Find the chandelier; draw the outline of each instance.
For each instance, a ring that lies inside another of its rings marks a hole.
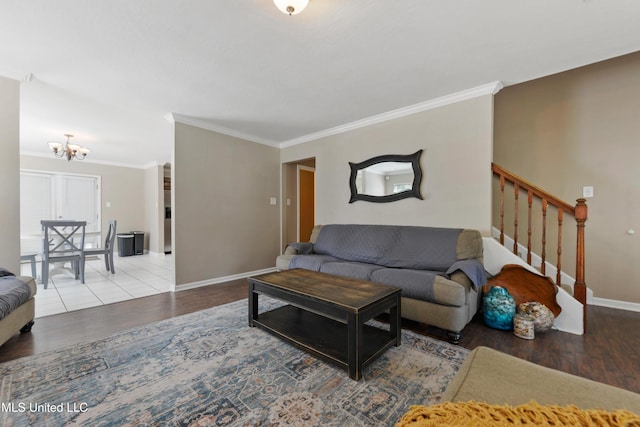
[[[69,139],[74,136],[70,134],[63,134],[67,137],[67,141],[64,144],[59,142],[48,142],[49,148],[53,151],[55,156],[59,158],[65,157],[69,161],[73,159],[83,160],[91,151],[91,150],[80,145],[74,144],[70,144]]]
[[[295,15],[303,11],[308,4],[310,0],[274,0],[275,5],[284,13],[290,15]]]

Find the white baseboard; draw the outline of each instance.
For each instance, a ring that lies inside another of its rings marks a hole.
[[[629,311],[640,312],[640,303],[635,303],[617,300],[608,299],[604,298],[600,298],[594,297],[588,304],[593,305],[600,306]]]
[[[150,255],[153,256],[165,256],[165,254],[164,252],[160,252],[148,250],[145,250],[144,254]]]
[[[178,285],[175,286],[175,291],[180,291],[184,290],[197,288],[205,286],[214,284],[218,284],[241,279],[247,278],[253,276],[277,271],[276,267],[275,267],[265,269],[225,276],[194,282]]]

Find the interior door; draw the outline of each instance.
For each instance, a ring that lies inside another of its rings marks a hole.
[[[42,227],[40,221],[44,219],[54,219],[55,199],[55,183],[52,175],[36,173],[30,173],[22,172],[20,179],[20,220],[21,254],[31,254],[40,252],[42,248]]]
[[[98,247],[101,240],[100,199],[100,177],[96,176],[65,175],[51,172],[21,171],[20,192],[20,217],[21,251],[24,253],[40,251],[42,243],[41,237],[42,233],[41,220],[49,220],[62,219],[87,221],[86,231],[88,235],[84,243],[91,247]]]
[[[298,165],[298,223],[299,227],[298,232],[298,241],[303,242],[308,242],[310,238],[312,230],[315,224],[315,169],[306,166]]]
[[[95,177],[91,177],[67,175],[62,175],[60,178],[60,191],[58,199],[60,201],[58,209],[58,219],[62,219],[83,221],[87,221],[86,232],[96,232],[100,230],[100,225],[98,211],[98,204],[96,199],[97,191],[99,187]]]

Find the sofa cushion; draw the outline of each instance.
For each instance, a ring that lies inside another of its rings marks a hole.
[[[483,245],[482,236],[478,230],[468,229],[464,229],[459,233],[456,251],[458,260],[475,259],[481,260],[483,256]]]
[[[436,272],[421,270],[387,268],[375,270],[371,276],[371,281],[401,288],[403,297],[411,298],[421,300],[447,305],[456,306],[463,306],[466,301],[466,292],[464,287],[460,284],[447,279]]]
[[[293,255],[291,259],[289,266],[290,269],[297,268],[302,268],[308,270],[319,271],[322,265],[327,262],[331,262],[340,261],[339,259],[332,256],[326,255]]]
[[[27,278],[30,280],[22,280],[26,278],[11,276],[0,277],[0,319],[4,318],[35,295],[35,283],[32,278]]]
[[[374,271],[384,268],[380,266],[373,264],[350,262],[326,262],[321,265],[320,272],[357,279],[370,281]]]
[[[329,255],[348,261],[369,263],[388,267],[418,269],[437,271],[444,271],[457,261],[457,250],[458,236],[462,230],[458,229],[425,227],[382,225],[334,224],[322,226],[313,250],[318,254]]]
[[[333,224],[323,226],[318,235],[314,248],[315,254],[327,255],[331,255],[346,261],[361,262],[365,263],[382,265],[389,247],[389,243],[396,239],[394,230],[388,227],[363,225],[351,225]]]

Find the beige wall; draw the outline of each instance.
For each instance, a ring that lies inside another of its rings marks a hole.
[[[275,259],[279,252],[279,205],[270,205],[270,197],[279,198],[279,154],[278,149],[182,124],[176,122],[172,181],[174,188],[173,219],[174,251],[177,286],[245,273],[274,267]]]
[[[19,177],[19,81],[0,77],[0,149],[2,153],[2,165],[0,169],[0,196],[2,203],[0,210],[0,266],[19,275],[20,269],[20,235],[19,230],[20,218]]]
[[[281,149],[281,162],[287,163],[312,157],[316,158],[316,224],[338,223],[400,224],[480,229],[483,234],[489,235],[491,222],[491,177],[490,166],[492,155],[493,95],[486,95],[377,124],[303,144]],[[349,186],[350,168],[348,162],[360,162],[372,157],[387,154],[411,154],[419,149],[424,149],[421,160],[423,175],[421,190],[424,200],[410,199],[380,204],[360,201],[349,204],[350,193]]]
[[[595,197],[588,199],[589,218],[586,224],[586,283],[594,292],[595,297],[640,303],[640,168],[637,163],[640,156],[640,52],[623,57],[506,88],[496,95],[494,159],[497,163],[572,204],[582,193],[582,186],[594,186]],[[626,234],[629,229],[637,230],[635,235]]]
[[[68,161],[51,156],[51,158],[21,155],[20,160],[20,168],[25,169],[63,173],[92,175],[101,177],[101,197],[102,229],[104,234],[108,228],[108,220],[117,219],[117,232],[121,233],[135,230],[144,231],[147,235],[150,229],[147,227],[145,214],[147,201],[147,196],[145,192],[145,170],[134,168],[96,164],[78,160]],[[111,207],[106,207],[109,201]]]

